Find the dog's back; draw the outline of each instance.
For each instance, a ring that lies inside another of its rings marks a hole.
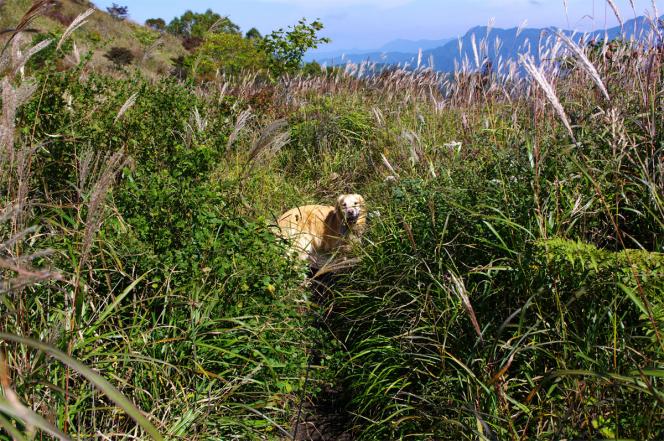
[[[315,266],[323,259],[329,259],[330,255],[345,247],[350,236],[359,236],[364,229],[365,221],[363,204],[364,200],[360,195],[341,195],[338,200],[336,206],[326,205],[306,205],[289,210],[279,217],[277,222],[282,236],[290,241],[302,260],[308,260]],[[353,214],[352,218],[346,215],[347,212]]]
[[[318,205],[307,205],[291,209],[283,214],[278,220],[278,225],[283,236],[287,239],[291,241],[295,249],[299,254],[300,259],[305,260],[313,258],[316,251],[327,251],[325,245],[329,240],[326,226],[327,224],[326,220],[333,216],[336,209],[332,206]]]
[[[335,207],[323,205],[307,205],[294,208],[284,213],[278,220],[278,225],[281,230],[285,232],[302,232],[322,236],[324,232],[321,227],[325,225],[326,219],[335,211]]]

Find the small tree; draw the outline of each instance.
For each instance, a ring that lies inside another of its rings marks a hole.
[[[118,20],[123,21],[127,19],[128,17],[128,7],[126,6],[119,6],[118,4],[114,3],[113,3],[111,7],[107,7],[107,12],[114,18]]]
[[[316,20],[309,24],[305,19],[301,19],[297,25],[289,27],[288,32],[281,29],[274,31],[261,40],[260,45],[269,56],[268,65],[272,73],[277,76],[282,74],[295,72],[301,68],[303,58],[307,50],[317,48],[320,43],[327,43],[331,40],[326,37],[319,37],[318,32],[322,30],[324,26],[320,21]]]
[[[165,30],[166,26],[166,22],[161,18],[150,18],[145,21],[145,26],[153,30],[161,32]]]
[[[257,40],[262,38],[262,36],[260,32],[254,27],[255,28],[252,28],[246,33],[245,38],[252,40],[255,39]]]
[[[247,70],[251,70],[256,71],[264,68],[268,62],[266,54],[255,44],[253,40],[245,39],[241,35],[225,33],[217,34],[213,33],[208,36],[192,58],[196,59],[191,64],[196,66],[196,73],[198,77],[209,77],[215,74],[217,70],[227,73],[233,74],[237,74]]]
[[[189,10],[185,12],[182,16],[175,18],[166,26],[166,30],[172,34],[182,38],[193,38],[204,39],[208,32],[221,33],[239,33],[240,28],[227,17],[223,17],[209,9],[204,13],[195,13]]]
[[[323,72],[321,65],[317,62],[316,61],[312,61],[312,62],[307,63],[303,66],[302,71],[303,75],[313,76],[317,76],[322,74]]]
[[[121,47],[113,47],[103,55],[112,62],[118,68],[131,64],[134,59],[134,54],[129,49]]]

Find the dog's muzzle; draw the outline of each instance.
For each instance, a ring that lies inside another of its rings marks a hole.
[[[355,223],[358,219],[360,215],[360,210],[358,209],[350,209],[345,211],[345,213],[346,221],[351,224]]]

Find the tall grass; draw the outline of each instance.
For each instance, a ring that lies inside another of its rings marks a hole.
[[[67,44],[31,43],[18,32],[2,57],[2,117],[0,127],[2,162],[1,288],[0,437],[29,438],[36,431],[55,438],[289,439],[300,398],[311,399],[330,382],[342,387],[353,434],[360,439],[660,439],[663,435],[664,288],[663,284],[664,170],[662,151],[662,46],[658,28],[635,41],[590,42],[558,34],[543,36],[536,60],[483,62],[494,41],[474,41],[474,62],[462,61],[454,74],[436,73],[420,60],[416,70],[362,65],[330,69],[316,76],[292,75],[269,82],[256,74],[219,77],[199,86],[173,79],[111,78],[88,72],[80,65],[63,70],[56,60],[67,55]],[[269,225],[282,210],[308,202],[331,201],[340,192],[363,192],[370,205],[370,228],[363,245],[321,299],[303,290],[304,269],[285,259],[284,244],[272,235]],[[311,369],[306,372],[310,347],[321,349]],[[315,327],[305,312],[312,307],[322,319]]]
[[[2,117],[0,125],[0,149],[2,153],[2,285],[0,313],[0,438],[31,439],[36,435],[61,439],[96,439],[113,437],[187,439],[253,438],[276,437],[290,434],[290,408],[301,385],[306,359],[300,345],[309,331],[306,319],[297,313],[302,296],[300,271],[286,260],[284,250],[264,222],[242,219],[233,203],[237,193],[210,179],[215,161],[226,156],[226,140],[214,137],[227,124],[220,118],[209,128],[195,106],[212,109],[190,90],[169,80],[157,86],[146,80],[124,80],[82,75],[82,65],[62,73],[56,62],[66,51],[64,42],[89,13],[85,13],[61,37],[57,50],[48,51],[49,39],[32,46],[18,33],[2,59]],[[279,123],[259,137],[248,160],[259,163],[279,150],[287,139],[275,129],[284,125]],[[143,114],[151,108],[154,116],[148,128]],[[30,60],[41,49],[47,54]]]

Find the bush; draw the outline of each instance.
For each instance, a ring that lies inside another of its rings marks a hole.
[[[196,74],[201,78],[213,78],[217,71],[232,75],[237,75],[247,71],[258,71],[263,69],[268,58],[252,40],[244,38],[240,35],[227,33],[214,33],[207,36],[202,44],[192,56],[193,60],[191,64],[196,67]]]
[[[168,424],[174,436],[197,433],[216,439],[237,436],[256,439],[272,436],[273,422],[287,427],[306,366],[306,354],[301,345],[315,332],[297,308],[302,298],[302,271],[286,257],[285,248],[262,218],[249,219],[241,215],[234,187],[211,177],[226,151],[225,114],[230,108],[198,98],[188,86],[169,79],[156,83],[138,78],[119,80],[92,75],[78,82],[78,73],[51,71],[44,86],[44,95],[28,102],[19,115],[22,126],[33,127],[38,136],[67,129],[71,136],[54,138],[31,168],[32,201],[49,201],[33,211],[35,225],[48,224],[48,237],[37,245],[58,251],[49,262],[67,276],[62,280],[36,285],[27,290],[21,304],[33,311],[39,310],[41,299],[49,298],[49,307],[60,312],[47,319],[38,313],[22,320],[15,307],[2,310],[2,328],[16,329],[21,319],[21,333],[37,338],[53,330],[52,344],[108,376],[124,393],[142,409],[149,409],[156,421],[175,411],[183,417]],[[97,426],[99,431],[121,433],[134,427],[105,397],[90,391],[90,385],[78,378],[69,378],[66,385],[80,409],[102,405],[93,413],[70,412],[70,404],[57,395],[42,395],[50,416],[78,428]],[[57,364],[37,364],[12,385],[25,400],[41,390],[38,381],[61,385],[65,367]],[[134,163],[111,178],[114,190],[102,202],[93,190],[110,153],[120,150],[131,157]],[[190,127],[195,110],[218,117],[202,130]],[[94,199],[100,208],[100,223],[90,242],[88,218]],[[116,120],[117,110],[136,92],[136,103]],[[81,292],[71,295],[67,280],[78,280]],[[74,334],[58,332],[66,322],[81,331]],[[9,346],[11,364],[20,347]],[[84,260],[81,255],[85,242],[91,244]],[[77,118],[78,114],[94,115],[93,121]],[[13,302],[14,298],[3,298],[3,306]],[[260,415],[246,409],[261,409]],[[190,130],[188,139],[179,136]]]
[[[118,68],[128,65],[132,63],[135,57],[133,53],[130,49],[121,47],[113,47],[103,55],[110,61]]]
[[[145,21],[145,26],[153,30],[158,31],[165,31],[166,27],[166,25],[165,21],[161,18],[150,18]]]

